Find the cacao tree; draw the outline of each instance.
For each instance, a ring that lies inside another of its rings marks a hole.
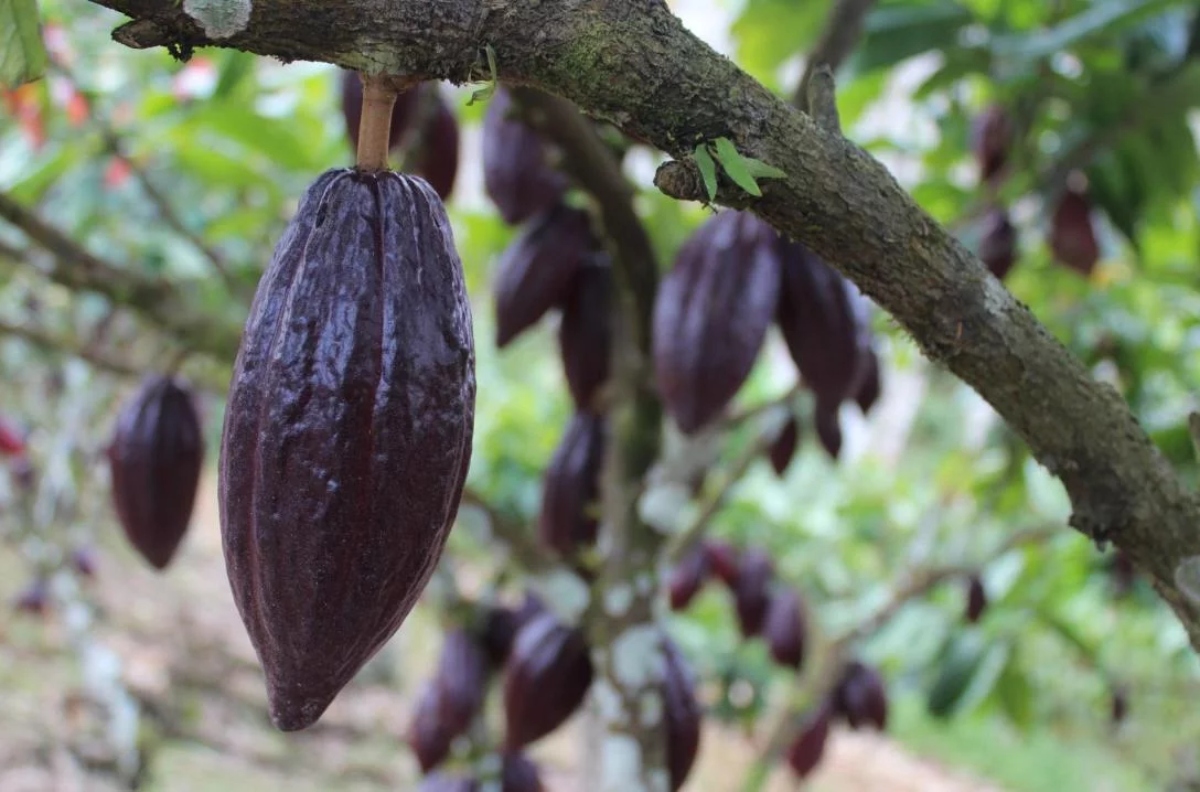
[[[539,747],[581,713],[595,728],[578,781],[599,790],[764,789],[772,771],[810,778],[841,730],[892,730],[915,695],[934,720],[990,711],[1023,730],[1057,718],[1060,701],[1107,725],[1137,716],[1140,690],[1195,691],[1200,625],[1198,166],[1194,108],[1200,101],[1200,12],[1183,0],[1024,2],[881,0],[747,0],[734,14],[724,54],[691,32],[669,3],[272,0],[169,4],[131,0],[15,0],[0,9],[5,114],[0,121],[0,370],[18,386],[2,406],[3,535],[24,560],[14,611],[45,622],[62,612],[109,737],[102,771],[134,788],[154,769],[154,752],[137,738],[137,717],[174,724],[118,675],[97,633],[96,541],[118,527],[160,577],[180,574],[203,463],[218,468],[222,544],[232,599],[263,674],[255,710],[281,731],[315,730],[391,641],[403,641],[419,598],[444,627],[404,724],[387,738],[407,745],[421,789],[557,789]],[[735,786],[700,786],[712,723],[748,729],[757,755]],[[1156,704],[1156,746],[1200,734],[1195,718]],[[1144,772],[1175,781],[1190,771],[1147,753]],[[903,93],[912,130],[878,118]]]

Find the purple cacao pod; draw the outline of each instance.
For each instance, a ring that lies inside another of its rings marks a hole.
[[[493,290],[497,328],[496,345],[503,348],[553,308],[561,306],[569,298],[575,277],[589,256],[595,243],[587,213],[560,203],[536,218],[509,246],[499,259]]]
[[[594,398],[609,377],[610,365],[611,331],[612,270],[605,256],[598,256],[578,269],[563,306],[559,332],[559,347],[566,380],[577,410],[592,410]]]
[[[427,773],[443,763],[449,755],[454,738],[459,735],[442,720],[441,688],[434,682],[429,682],[424,688],[421,694],[417,697],[407,735],[407,740],[423,773]]]
[[[888,713],[888,704],[886,691],[883,679],[877,670],[858,661],[850,661],[844,669],[839,682],[834,691],[833,700],[836,713],[845,719],[853,730],[869,725],[881,731],[886,729]]]
[[[199,417],[189,392],[170,378],[154,376],[146,379],[120,413],[109,449],[113,501],[118,518],[129,541],[155,569],[164,569],[173,558],[188,528],[199,483],[204,454],[203,437]]]
[[[880,364],[877,353],[871,348],[867,357],[866,372],[861,385],[855,397],[856,401],[864,415],[868,413],[881,396],[881,377]]]
[[[1067,188],[1054,209],[1051,220],[1050,245],[1055,261],[1086,276],[1094,270],[1100,256],[1098,243],[1092,221],[1090,204],[1084,192]]]
[[[736,588],[740,574],[740,565],[741,561],[739,551],[728,543],[720,540],[706,539],[703,544],[712,573],[732,591]]]
[[[807,715],[797,736],[787,749],[787,759],[789,767],[801,779],[808,777],[819,765],[823,757],[830,730],[830,722],[832,718],[832,708],[828,701],[823,701],[814,710]]]
[[[985,611],[988,605],[988,598],[981,577],[977,574],[968,576],[967,583],[965,618],[970,623],[977,623]]]
[[[219,499],[226,565],[236,604],[265,671],[271,719],[283,731],[301,730],[315,722],[342,688],[399,628],[425,587],[439,559],[456,514],[470,458],[475,398],[474,356],[469,302],[448,218],[439,197],[425,181],[397,174],[334,169],[320,176],[306,192],[258,287],[235,366],[226,415],[219,473]]]
[[[460,134],[457,120],[449,105],[436,88],[431,85],[426,93],[433,107],[421,134],[421,151],[413,171],[426,180],[444,201],[449,199],[455,185],[459,164]]]
[[[744,638],[753,638],[761,633],[770,598],[770,585],[774,577],[774,564],[769,554],[761,548],[751,547],[742,553],[738,569],[737,581],[733,591],[736,611],[741,632]]]
[[[551,613],[544,613],[525,625],[518,634],[506,668],[503,691],[506,722],[506,746],[508,751],[516,751],[552,732],[568,719],[582,704],[593,679],[593,668],[589,649],[581,631],[559,623]]]
[[[984,217],[979,248],[979,258],[996,278],[1003,280],[1015,264],[1017,251],[1017,233],[1015,227],[1011,224],[1008,213],[1002,208],[993,208]]]
[[[763,632],[772,658],[780,664],[799,670],[802,666],[804,658],[807,628],[803,604],[798,593],[790,588],[779,588],[772,594],[765,618]]]
[[[517,611],[504,606],[492,606],[485,609],[481,617],[479,627],[479,639],[490,665],[494,668],[502,667],[510,652],[516,634],[520,626],[520,617]]]
[[[476,637],[463,628],[458,628],[446,633],[435,679],[439,692],[439,703],[441,707],[441,721],[453,734],[465,733],[481,709],[486,695],[489,672],[489,662],[484,647]]]
[[[671,610],[678,611],[685,609],[699,592],[709,576],[711,571],[709,555],[703,544],[697,544],[685,554],[675,567],[669,573],[667,582],[668,594]]]
[[[600,474],[603,460],[605,426],[603,417],[587,412],[579,412],[574,415],[545,473],[538,536],[543,543],[565,557],[571,557],[581,545],[588,545],[595,541],[599,520],[590,512],[599,497]]]
[[[548,165],[547,149],[541,137],[532,129],[519,120],[509,117],[513,102],[507,90],[501,88],[496,90],[491,100],[483,122],[483,159],[485,191],[497,207],[504,221],[511,225],[519,224],[557,203],[566,191],[567,183],[565,176]]]
[[[991,182],[1001,175],[1008,160],[1014,137],[1013,123],[1005,108],[994,104],[977,117],[972,125],[972,148],[980,173],[981,181]]]
[[[791,416],[769,447],[768,451],[771,464],[777,476],[782,478],[797,450],[799,439],[799,427],[796,418]]]
[[[500,792],[543,792],[544,787],[541,781],[537,766],[522,753],[508,753],[503,756],[501,787]]]
[[[682,431],[691,435],[714,420],[742,386],[758,357],[780,294],[780,263],[776,246],[777,234],[769,225],[751,213],[726,211],[710,219],[683,245],[672,269],[662,281],[655,300],[652,323],[654,365],[657,385],[664,405]]]
[[[702,710],[695,694],[696,681],[686,659],[674,641],[664,634],[662,645],[665,664],[665,670],[663,686],[664,716],[666,731],[666,756],[669,779],[669,788],[674,792],[681,788],[694,764],[700,743]]]

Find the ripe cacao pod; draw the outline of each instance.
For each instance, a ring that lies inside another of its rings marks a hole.
[[[1066,189],[1053,212],[1051,220],[1050,246],[1055,259],[1059,263],[1084,275],[1090,275],[1099,259],[1099,248],[1092,221],[1089,201],[1083,193],[1072,189]]]
[[[427,773],[444,762],[450,754],[452,743],[458,733],[449,728],[442,718],[443,709],[441,688],[433,681],[427,684],[417,699],[406,737],[423,773]]]
[[[559,345],[566,380],[577,410],[590,410],[597,393],[609,378],[611,337],[612,270],[606,256],[594,256],[588,263],[578,269],[564,304],[559,329]]]
[[[20,456],[26,452],[26,442],[17,428],[4,419],[0,417],[0,455],[7,456]]]
[[[703,545],[713,574],[731,590],[736,587],[740,573],[740,557],[736,548],[724,541],[710,539],[704,541]]]
[[[501,787],[500,792],[543,792],[544,787],[541,781],[537,766],[529,759],[521,753],[508,753],[503,756]]]
[[[497,327],[496,345],[502,349],[521,333],[533,325],[551,309],[562,305],[570,295],[574,279],[595,245],[587,213],[560,203],[534,219],[503,253],[498,263],[493,289]]]
[[[356,149],[360,130],[363,98],[363,88],[361,80],[357,72],[350,70],[341,70],[341,105],[346,127],[347,134],[352,150]],[[389,150],[397,148],[417,115],[423,93],[428,89],[423,84],[399,94],[393,107],[389,138]]]
[[[449,731],[457,735],[466,732],[481,709],[486,695],[489,672],[488,658],[484,648],[476,637],[463,628],[457,628],[448,632],[445,637],[435,680],[439,690],[440,720]]]
[[[702,588],[710,573],[710,562],[708,553],[702,544],[698,544],[687,552],[669,574],[667,583],[669,602],[672,610],[679,611],[687,607]]]
[[[459,163],[460,134],[457,120],[449,105],[432,84],[425,93],[428,101],[432,102],[432,108],[421,132],[420,151],[412,171],[428,181],[443,201],[448,200],[455,185]]]
[[[993,105],[976,118],[972,126],[972,148],[980,173],[981,181],[990,182],[1000,175],[1007,163],[1013,142],[1014,132],[1012,120],[1005,109],[998,105]]]
[[[993,208],[985,216],[983,222],[983,232],[979,247],[979,257],[996,278],[1003,280],[1015,264],[1017,251],[1017,231],[1011,223],[1007,211],[1001,208]]]
[[[967,601],[965,611],[965,618],[970,623],[977,623],[987,608],[988,600],[985,588],[979,574],[969,576],[967,583]]]
[[[833,699],[836,713],[845,719],[853,730],[869,725],[881,731],[886,729],[888,710],[887,696],[883,680],[877,670],[858,661],[850,661],[844,669],[839,682],[835,689]]]
[[[790,588],[779,588],[772,594],[765,618],[763,632],[772,658],[782,665],[799,670],[803,664],[807,631],[805,614],[800,596],[796,591]]]
[[[881,396],[881,379],[880,364],[876,353],[872,348],[868,353],[866,369],[862,384],[855,397],[856,401],[864,415],[868,413]]]
[[[578,412],[573,416],[544,476],[542,504],[538,527],[539,538],[546,545],[565,557],[571,557],[581,545],[588,545],[595,541],[598,528],[598,520],[592,511],[599,497],[600,476],[605,442],[605,425],[602,417],[588,412]]]
[[[774,565],[769,554],[761,548],[753,547],[747,549],[742,553],[738,569],[737,581],[733,591],[736,611],[741,632],[744,638],[753,638],[761,633],[769,602],[770,586],[774,576]]]
[[[757,358],[780,295],[780,264],[776,246],[777,234],[767,223],[749,212],[725,211],[706,221],[681,248],[673,267],[661,283],[655,301],[652,320],[653,353],[657,386],[665,408],[685,434],[695,433],[716,418],[745,382]]]
[[[808,777],[817,767],[823,757],[829,734],[833,708],[827,700],[821,702],[814,710],[807,715],[796,738],[787,749],[787,761],[793,772],[801,779]]]
[[[814,411],[814,425],[819,442],[833,460],[838,458],[842,441],[839,409],[835,403],[818,401]]]
[[[302,729],[314,723],[341,689],[399,628],[428,582],[455,518],[470,458],[475,398],[474,356],[470,310],[460,262],[442,202],[426,181],[398,174],[335,169],[322,174],[306,192],[258,287],[235,366],[225,422],[219,478],[220,509],[226,564],[236,604],[266,673],[271,719],[283,731]]]
[[[548,611],[536,617],[522,628],[518,634],[506,668],[503,691],[506,720],[506,746],[508,751],[515,751],[545,736],[563,724],[582,704],[593,679],[593,667],[588,646],[581,631],[562,624]]]
[[[666,756],[669,779],[669,788],[674,792],[681,788],[694,764],[700,743],[702,711],[695,692],[696,682],[690,667],[680,649],[670,637],[664,634],[662,643],[665,666],[663,687],[664,714],[666,733]]]
[[[520,625],[518,612],[505,606],[491,606],[486,609],[481,618],[479,629],[479,639],[490,664],[497,668],[502,666],[507,658]]]
[[[782,478],[792,459],[797,449],[799,438],[799,429],[797,419],[792,415],[788,420],[768,449],[770,460],[773,468],[777,475]]]
[[[1115,685],[1111,691],[1110,710],[1110,721],[1114,726],[1123,723],[1128,716],[1129,707],[1128,692],[1126,688],[1122,685]]]
[[[517,119],[510,117],[512,102],[509,92],[501,88],[496,90],[491,100],[483,122],[483,162],[485,191],[496,206],[505,222],[511,225],[519,224],[557,203],[566,191],[567,181],[563,174],[549,166],[545,143],[535,131]]]
[[[164,569],[173,558],[188,528],[202,469],[204,446],[200,421],[190,393],[170,377],[150,376],[120,411],[108,453],[110,463],[113,501],[118,518],[129,541],[155,569]]]

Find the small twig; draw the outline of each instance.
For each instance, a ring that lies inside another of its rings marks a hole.
[[[866,16],[877,0],[837,0],[827,19],[825,28],[812,52],[808,55],[805,71],[797,87],[793,100],[794,106],[811,113],[811,98],[809,85],[818,67],[827,67],[831,71],[836,70],[857,45],[861,37]]]

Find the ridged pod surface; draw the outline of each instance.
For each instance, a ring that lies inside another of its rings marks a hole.
[[[481,709],[486,695],[490,669],[487,653],[478,638],[463,628],[457,628],[446,632],[434,682],[438,686],[441,721],[450,732],[457,734],[467,731],[475,717]]]
[[[506,669],[503,692],[506,721],[506,746],[509,751],[516,751],[555,730],[580,707],[592,682],[594,673],[589,650],[583,635],[579,630],[562,624],[548,612],[535,617],[519,631]]]
[[[807,385],[816,395],[814,418],[818,438],[831,456],[836,458],[842,441],[837,411],[842,401],[856,397],[866,375],[871,340],[865,299],[852,284],[799,242],[781,239],[779,246],[782,269],[782,286],[779,299],[777,320],[790,353]]]
[[[725,211],[710,219],[683,245],[670,272],[664,277],[656,296],[652,321],[654,367],[658,389],[665,407],[682,431],[691,435],[712,421],[737,393],[756,362],[780,295],[780,264],[776,246],[777,234],[769,225],[749,212]]]
[[[805,615],[802,602],[798,592],[790,588],[779,588],[771,596],[763,626],[763,634],[772,658],[779,664],[798,670],[803,666],[807,630]]]
[[[169,377],[153,376],[146,379],[120,412],[108,453],[111,471],[112,495],[117,516],[130,543],[156,569],[164,569],[173,558],[188,528],[199,483],[204,455],[202,428],[190,392]]]
[[[491,98],[483,123],[483,161],[485,189],[506,223],[513,225],[521,223],[558,202],[567,189],[566,177],[549,166],[544,142],[535,131],[520,121],[508,116],[513,107],[511,97],[505,89],[498,89]]]
[[[226,563],[234,598],[265,671],[272,721],[286,732],[314,723],[341,689],[400,626],[428,582],[455,518],[470,457],[476,396],[470,308],[445,208],[432,188],[420,178],[337,169],[322,174],[306,192],[259,285],[242,340],[229,395],[219,473],[220,510]]]
[[[567,385],[578,410],[590,409],[597,393],[609,378],[610,365],[611,329],[612,270],[606,256],[596,256],[578,270],[563,306],[559,332],[560,353]]]
[[[589,412],[578,412],[572,418],[550,462],[543,479],[542,503],[538,526],[538,535],[541,542],[565,557],[573,555],[580,545],[589,545],[596,539],[598,520],[587,510],[600,496],[600,478],[605,440],[605,425],[603,417]]]
[[[550,310],[563,304],[569,298],[575,277],[587,259],[594,242],[587,213],[560,203],[533,220],[503,253],[498,263],[493,289],[497,328],[496,345],[502,349],[521,333],[533,325]]]
[[[663,686],[664,714],[666,730],[666,755],[669,779],[669,787],[673,792],[681,788],[694,764],[700,743],[702,710],[695,694],[696,680],[685,657],[672,639],[664,634],[662,643],[665,666]]]

